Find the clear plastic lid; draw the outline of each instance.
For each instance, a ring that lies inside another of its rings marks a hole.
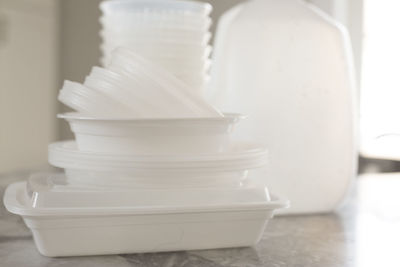
[[[263,186],[257,186],[245,187],[234,189],[206,189],[154,190],[138,190],[126,188],[117,188],[101,189],[93,187],[75,186],[69,185],[64,174],[35,174],[30,177],[26,185],[26,206],[39,209],[93,209],[100,208],[105,209],[134,207],[138,209],[185,207],[199,207],[234,206],[264,204],[271,200],[268,190]]]

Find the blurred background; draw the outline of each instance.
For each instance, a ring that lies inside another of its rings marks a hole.
[[[99,65],[100,52],[99,50],[100,38],[98,34],[100,27],[98,20],[100,13],[98,8],[99,0],[0,0],[0,174],[23,170],[33,170],[45,168],[47,164],[47,144],[56,140],[72,138],[67,125],[56,119],[56,114],[66,109],[55,99],[64,79],[82,82],[93,65]],[[346,26],[350,33],[353,45],[359,88],[361,121],[360,125],[360,172],[376,172],[393,171],[399,169],[400,153],[396,152],[396,147],[400,147],[400,128],[397,117],[400,107],[397,103],[400,83],[399,67],[400,57],[400,37],[396,25],[400,25],[400,19],[397,13],[400,7],[399,1],[377,0],[309,0]],[[225,11],[243,0],[208,0],[214,7],[213,15],[214,31],[219,16]]]

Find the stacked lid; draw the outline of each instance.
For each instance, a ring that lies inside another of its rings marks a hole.
[[[138,54],[134,50],[120,47],[112,51],[110,63],[105,68],[93,67],[91,72],[86,78],[83,84],[66,81],[59,95],[60,101],[83,114],[100,117],[125,118],[162,118],[203,117],[222,117],[222,114],[205,101],[202,95],[197,93],[187,84],[172,74],[169,70]]]
[[[105,66],[110,62],[112,50],[118,47],[126,47],[149,59],[158,65],[162,66],[188,85],[195,91],[202,92],[209,78],[208,73],[211,63],[210,59],[211,49],[209,42],[211,35],[209,31],[211,23],[210,13],[212,9],[211,5],[207,3],[192,1],[171,0],[167,1],[157,0],[119,0],[115,1],[105,1],[101,3],[100,7],[103,14],[100,20],[102,27],[100,34],[102,38],[101,50],[103,54],[101,62]]]

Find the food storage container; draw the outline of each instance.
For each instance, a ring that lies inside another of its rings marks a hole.
[[[267,149],[257,144],[247,143],[234,143],[225,152],[197,154],[187,154],[143,155],[139,154],[131,155],[120,155],[104,153],[79,151],[74,140],[54,143],[49,145],[49,164],[64,169],[69,183],[76,185],[90,185],[98,187],[115,187],[146,188],[184,188],[193,187],[236,188],[248,183],[248,172],[266,166],[268,159]]]
[[[51,185],[45,185],[43,190],[38,190],[24,182],[10,184],[5,193],[4,198],[5,207],[11,212],[22,216],[25,223],[32,232],[36,246],[40,253],[47,256],[71,256],[151,252],[204,249],[251,246],[255,245],[260,239],[268,221],[273,215],[275,209],[287,207],[288,202],[272,195],[270,199],[267,190],[248,191],[242,194],[237,192],[230,192],[227,199],[218,201],[218,196],[226,195],[209,191],[190,191],[162,196],[160,192],[143,192],[139,197],[135,197],[135,192],[126,192],[114,191],[83,193],[76,190],[70,192],[58,189],[53,190]],[[208,196],[215,201],[207,201]],[[156,201],[160,197],[163,203]],[[145,198],[141,197],[145,193]]]
[[[235,126],[243,116],[238,114],[227,114],[223,117],[205,118],[138,119],[118,118],[98,118],[86,116],[76,113],[68,113],[57,116],[66,119],[69,123],[72,131],[75,135],[78,147],[81,151],[89,151],[102,152],[114,154],[154,154],[199,153],[221,152],[225,150],[230,143],[229,137]]]

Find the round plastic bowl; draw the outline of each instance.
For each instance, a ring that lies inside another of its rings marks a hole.
[[[197,118],[138,119],[110,118],[99,118],[89,117],[76,113],[59,114],[58,117],[67,120],[76,138],[78,149],[82,151],[102,152],[116,154],[169,154],[202,153],[223,152],[229,146],[230,140],[230,134],[238,121],[245,117],[238,114],[227,114],[223,117]]]
[[[75,141],[64,141],[55,143],[49,145],[48,160],[51,165],[64,169],[70,185],[103,188],[119,187],[124,188],[150,188],[155,189],[200,187],[225,188],[235,188],[252,185],[257,179],[255,175],[251,180],[247,179],[248,171],[263,167],[268,163],[268,153],[265,147],[257,143],[233,142],[225,152],[215,153],[208,153],[149,155],[121,155],[93,152],[80,151]]]

